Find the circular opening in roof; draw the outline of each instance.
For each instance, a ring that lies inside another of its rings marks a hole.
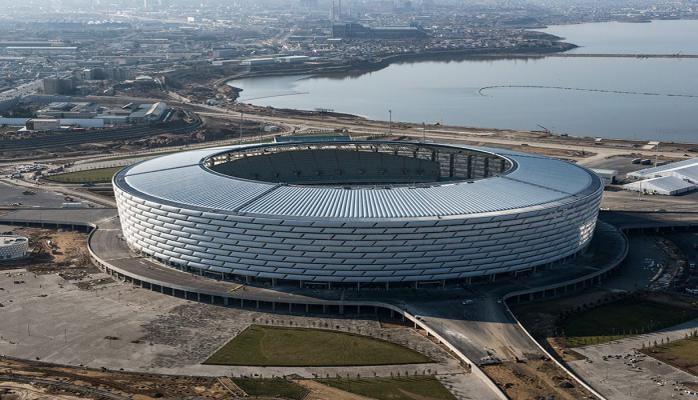
[[[439,145],[393,142],[332,142],[328,143],[289,143],[253,146],[219,153],[204,160],[204,166],[219,174],[251,180],[302,185],[354,186],[379,185],[388,186],[445,183],[459,181],[471,181],[501,175],[511,168],[512,164],[508,159],[490,153],[462,148]]]

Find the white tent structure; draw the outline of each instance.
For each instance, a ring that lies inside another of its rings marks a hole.
[[[696,189],[696,185],[679,178],[672,176],[667,176],[663,177],[660,177],[636,181],[623,186],[624,189],[634,191],[641,192],[647,194],[676,195],[694,190]]]
[[[626,176],[640,180],[622,186],[624,189],[646,193],[668,195],[675,195],[698,189],[698,158],[693,158],[685,160],[651,168],[645,169],[630,173]]]

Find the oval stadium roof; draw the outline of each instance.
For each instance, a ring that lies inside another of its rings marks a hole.
[[[601,183],[594,173],[570,163],[541,156],[500,149],[453,145],[440,145],[469,150],[491,152],[510,160],[514,166],[502,175],[472,181],[440,182],[413,187],[403,186],[388,187],[384,186],[344,188],[340,185],[330,186],[293,185],[249,180],[215,173],[204,166],[203,161],[209,157],[241,146],[220,147],[182,152],[151,159],[123,169],[114,177],[114,183],[125,192],[156,202],[176,207],[190,208],[213,212],[269,217],[279,216],[301,218],[372,219],[443,218],[473,214],[499,214],[507,212],[521,212],[527,209],[574,201],[600,190]]]

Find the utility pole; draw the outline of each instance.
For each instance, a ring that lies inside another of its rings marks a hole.
[[[239,133],[239,140],[240,144],[242,144],[243,130],[244,111],[241,110],[240,113]]]
[[[392,109],[389,109],[389,135],[392,135]]]

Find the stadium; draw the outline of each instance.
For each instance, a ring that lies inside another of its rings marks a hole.
[[[595,173],[565,161],[507,150],[447,144],[406,142],[303,139],[294,141],[209,148],[161,156],[124,168],[112,178],[124,238],[132,250],[176,269],[220,279],[267,285],[291,284],[314,287],[393,287],[468,282],[474,279],[492,279],[498,274],[527,270],[559,262],[584,250],[592,238],[604,187]]]

